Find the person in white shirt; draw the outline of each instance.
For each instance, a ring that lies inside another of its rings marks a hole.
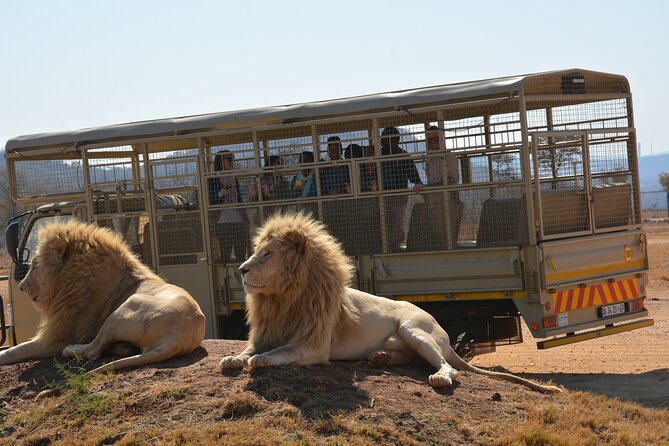
[[[425,168],[428,182],[428,186],[456,185],[460,180],[457,156],[451,152],[441,150],[439,128],[433,125],[426,130],[426,143],[428,155]],[[445,246],[447,241],[446,228],[443,220],[444,212],[444,197],[442,193],[427,193],[424,198],[434,216],[430,219],[434,236],[439,239],[436,246]],[[457,243],[457,237],[462,211],[462,205],[458,191],[448,191],[449,206],[448,210],[450,218],[451,232],[453,244]],[[440,152],[439,154],[430,156],[430,152]]]
[[[459,183],[459,174],[457,157],[451,152],[447,152],[441,155],[429,157],[426,163],[426,173],[428,180],[428,185],[432,186],[445,184],[450,185]],[[426,133],[426,143],[428,152],[436,151],[440,151],[439,134],[439,129],[435,126],[430,126]]]

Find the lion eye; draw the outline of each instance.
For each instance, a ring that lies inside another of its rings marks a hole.
[[[271,256],[271,252],[267,251],[263,253],[262,258],[267,258]]]

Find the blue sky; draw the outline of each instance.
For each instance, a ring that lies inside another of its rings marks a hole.
[[[576,67],[626,75],[632,85],[638,140],[645,155],[669,151],[665,105],[669,106],[669,2],[657,0],[536,2],[515,0],[466,2],[438,1],[259,1],[249,2],[197,1],[70,1],[3,0],[0,7],[0,148],[11,136],[74,129],[125,122],[336,98],[416,87]]]

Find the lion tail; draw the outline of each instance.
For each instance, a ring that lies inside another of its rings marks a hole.
[[[159,346],[157,348],[135,355],[118,359],[101,366],[88,372],[88,374],[102,373],[107,371],[116,370],[129,367],[135,367],[158,363],[174,357],[179,354],[173,350]]]
[[[526,386],[534,390],[544,393],[558,393],[562,392],[562,389],[556,386],[539,384],[532,381],[512,374],[487,370],[479,368],[468,363],[461,358],[449,345],[449,349],[447,362],[457,370],[470,372],[494,377]]]

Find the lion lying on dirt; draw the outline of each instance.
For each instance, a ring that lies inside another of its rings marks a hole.
[[[560,388],[540,384],[509,374],[480,369],[465,362],[452,349],[447,334],[431,315],[411,303],[391,300],[348,288],[353,268],[336,239],[329,234],[322,223],[301,214],[293,215],[276,215],[268,220],[255,237],[253,255],[239,267],[246,292],[247,319],[250,327],[248,346],[240,355],[224,357],[220,363],[221,369],[239,369],[245,366],[262,367],[295,364],[303,365],[324,364],[331,360],[366,360],[373,365],[404,364],[422,358],[438,370],[428,378],[432,387],[449,387],[458,373],[455,369],[487,375],[518,383],[543,392],[560,392]]]
[[[30,359],[54,355],[61,352],[66,357],[95,358],[109,348],[114,353],[127,356],[97,368],[90,373],[156,363],[194,351],[200,344],[204,336],[205,317],[191,295],[183,289],[165,282],[144,265],[132,254],[119,235],[94,225],[71,221],[46,226],[39,232],[39,244],[28,273],[19,286],[31,299],[41,314],[40,326],[34,338],[0,353],[0,366]]]

